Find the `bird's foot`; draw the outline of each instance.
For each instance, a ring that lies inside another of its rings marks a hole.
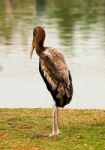
[[[50,135],[49,133],[49,137],[54,137],[58,135],[54,133],[51,133]]]
[[[59,130],[56,132],[52,132],[50,135],[49,133],[49,137],[54,137],[59,135],[60,134]]]

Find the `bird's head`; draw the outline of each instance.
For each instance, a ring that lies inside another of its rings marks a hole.
[[[33,31],[33,35],[32,48],[30,54],[30,60],[32,57],[32,55],[35,48],[38,55],[40,54],[40,50],[44,48],[43,47],[45,36],[45,31],[42,27],[38,26],[36,28],[35,27]]]

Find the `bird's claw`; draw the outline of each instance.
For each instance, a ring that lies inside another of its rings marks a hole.
[[[56,132],[52,132],[50,135],[49,133],[49,137],[54,137],[59,135],[61,133],[58,131]]]

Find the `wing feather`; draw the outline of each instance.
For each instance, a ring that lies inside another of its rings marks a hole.
[[[49,49],[47,50],[41,54],[39,61],[39,69],[41,74],[43,78],[46,83],[48,89],[51,93],[54,99],[55,101],[56,99],[56,104],[60,107],[61,107],[70,102],[72,95],[72,81],[70,73],[64,59],[63,55],[60,53],[55,49]]]
[[[55,80],[60,81],[64,83],[69,84],[69,71],[64,59],[63,55],[56,50],[55,49],[51,49],[48,51],[43,52],[40,58],[41,69],[42,68],[44,67],[44,70],[46,67],[47,71],[47,72],[51,73],[50,74]]]

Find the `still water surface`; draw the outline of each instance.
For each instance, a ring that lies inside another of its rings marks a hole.
[[[105,109],[105,1],[103,0],[97,1],[99,0],[76,0],[72,1],[68,0],[52,0],[54,1],[46,0],[21,0],[4,0],[0,2],[0,107],[7,107],[11,108],[16,107],[50,107],[53,103],[52,98],[50,94],[47,90],[45,85],[39,73],[38,68],[38,58],[34,52],[33,60],[29,60],[29,54],[31,46],[32,40],[32,31],[35,26],[40,25],[44,27],[47,35],[45,45],[55,47],[59,49],[64,55],[67,63],[71,71],[72,76],[73,80],[74,90],[74,95],[71,103],[66,107],[73,108],[94,108]]]

